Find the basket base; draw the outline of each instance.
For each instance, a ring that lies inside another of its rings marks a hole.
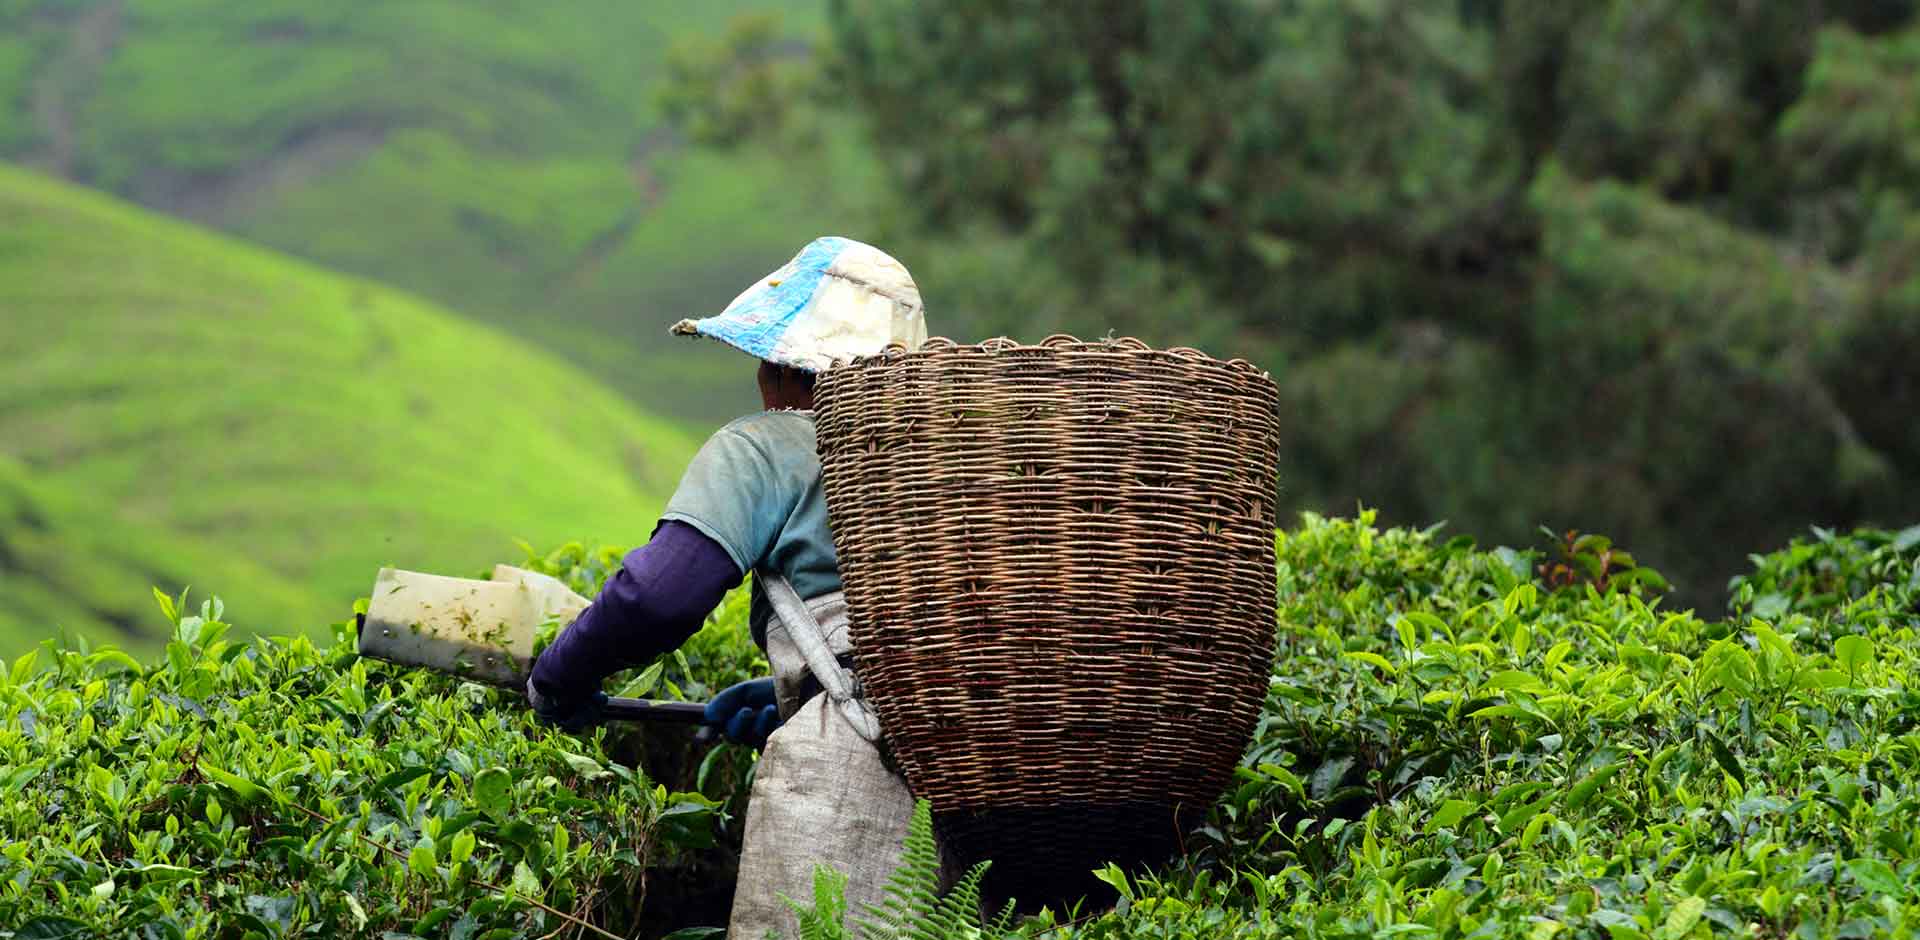
[[[1184,833],[1203,818],[1205,812],[1149,803],[1075,804],[1038,808],[1004,808],[934,812],[934,828],[950,858],[963,870],[981,861],[992,860],[981,885],[985,914],[994,916],[1012,900],[1019,914],[1031,914],[1046,906],[1061,914],[1078,904],[1082,913],[1112,906],[1118,900],[1115,890],[1091,874],[1111,862],[1131,873],[1166,861],[1181,851]]]

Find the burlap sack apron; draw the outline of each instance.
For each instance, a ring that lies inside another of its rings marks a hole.
[[[810,905],[816,865],[830,865],[848,876],[845,910],[853,916],[880,902],[885,882],[897,866],[915,802],[904,781],[882,758],[878,721],[861,699],[849,665],[851,647],[844,596],[838,592],[803,602],[785,578],[764,571],[754,574],[773,611],[766,628],[766,646],[784,724],[770,736],[759,761],[747,811],[738,878],[728,933],[733,940],[760,940],[771,932],[782,938],[798,937],[797,918],[782,896]]]

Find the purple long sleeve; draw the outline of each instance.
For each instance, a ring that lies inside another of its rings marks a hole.
[[[606,676],[677,648],[700,629],[706,616],[744,576],[723,547],[690,525],[669,520],[658,525],[649,543],[626,554],[620,569],[606,582],[596,600],[543,651],[532,669],[532,681],[542,695],[564,701],[595,693]]]

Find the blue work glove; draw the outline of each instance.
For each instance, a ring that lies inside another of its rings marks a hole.
[[[543,694],[530,678],[526,686],[526,695],[538,720],[571,733],[579,733],[601,723],[608,696],[603,692],[596,691],[590,696],[563,699]]]
[[[720,728],[729,740],[758,749],[764,746],[768,737],[781,723],[776,701],[774,679],[760,678],[739,683],[721,691],[706,705],[706,719],[709,724]]]

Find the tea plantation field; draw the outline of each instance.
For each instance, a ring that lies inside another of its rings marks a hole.
[[[233,597],[232,618],[252,630],[322,636],[385,563],[462,573],[513,550],[513,538],[552,543],[577,532],[622,541],[643,538],[694,445],[677,426],[655,420],[553,356],[386,286],[334,274],[29,172],[0,166],[0,533],[0,651],[14,656],[61,629],[151,652],[166,639],[153,620],[150,587],[217,586]]]
[[[1383,937],[1679,938],[1911,936],[1920,912],[1920,696],[1912,681],[1920,647],[1920,530],[1817,535],[1762,558],[1732,589],[1729,613],[1666,610],[1630,559],[1592,538],[1559,558],[1477,548],[1464,538],[1310,516],[1279,536],[1279,655],[1261,725],[1235,787],[1187,839],[1187,856],[1154,873],[1104,872],[1121,898],[1114,910],[1045,915],[1002,931],[921,918],[902,935],[1090,938]],[[576,738],[533,726],[512,696],[355,660],[343,624],[332,647],[296,639],[235,641],[213,605],[187,616],[168,600],[159,615],[175,632],[163,659],[147,663],[110,650],[46,648],[12,663],[0,683],[0,923],[20,937],[657,936],[718,921],[663,918],[661,892],[735,813],[743,766],[733,749],[651,780],[625,731]],[[630,691],[694,697],[757,668],[735,598],[681,656],[623,681]],[[534,562],[589,588],[617,555],[573,548]]]
[[[768,148],[736,153],[700,149],[663,121],[657,100],[675,42],[719,39],[735,16],[763,11],[779,14],[777,56],[803,60],[822,32],[825,3],[716,0],[699,4],[520,0],[478,6],[458,0],[320,4],[289,0],[0,0],[0,156],[114,193],[139,204],[433,298],[564,355],[648,407],[682,409],[706,419],[728,419],[753,402],[751,381],[715,382],[722,353],[668,340],[665,327],[681,317],[712,312],[815,235],[860,227],[834,191],[857,190],[871,163],[850,133],[815,158]]]

